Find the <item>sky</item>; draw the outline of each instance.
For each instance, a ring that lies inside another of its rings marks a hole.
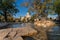
[[[28,11],[28,8],[20,6],[24,1],[25,3],[25,0],[16,0],[16,4],[19,11],[16,15],[14,15],[15,18],[19,18],[21,16],[25,16]],[[27,1],[28,0],[26,0],[26,1]]]
[[[28,8],[20,6],[22,3],[27,1],[29,0],[16,0],[16,4],[19,11],[16,15],[14,15],[15,18],[19,18],[21,16],[25,16],[28,11]],[[56,15],[49,15],[48,17],[56,18],[58,16]]]

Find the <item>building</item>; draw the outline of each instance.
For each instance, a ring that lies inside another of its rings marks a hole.
[[[31,16],[29,12],[27,12],[26,17],[27,18],[31,18]]]
[[[30,20],[31,18],[31,16],[29,12],[28,11],[25,17],[26,22]]]
[[[31,16],[29,12],[27,12],[26,15],[27,16],[21,17],[21,21],[25,21],[26,22],[31,19]]]
[[[20,17],[22,18],[19,20],[23,21],[24,19],[24,17]]]

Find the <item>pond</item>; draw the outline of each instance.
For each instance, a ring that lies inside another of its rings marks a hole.
[[[25,27],[30,26],[34,26],[30,23],[24,23],[20,24],[20,23],[15,24],[17,23],[9,25],[9,27],[14,28]]]
[[[53,31],[49,31],[48,34],[48,40],[60,40],[60,26],[56,26],[51,29],[49,29]]]

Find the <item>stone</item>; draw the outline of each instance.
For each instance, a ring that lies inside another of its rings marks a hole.
[[[38,33],[37,32],[35,29],[34,29],[30,27],[22,27],[24,28],[20,28],[17,32],[17,36],[31,36]]]
[[[13,40],[23,40],[23,38],[19,36],[18,38],[17,36],[12,39]]]
[[[39,33],[33,36],[32,37],[36,40],[47,40],[47,34],[45,29],[43,28],[45,27],[35,27],[35,28],[38,32]]]
[[[12,30],[8,35],[10,38],[14,38],[15,34],[16,36],[16,31]]]
[[[0,30],[0,40],[4,40],[2,39],[7,40],[8,40],[8,36],[9,37],[14,40],[20,40],[21,38],[21,40],[23,39],[19,36],[31,36],[37,34],[37,30],[36,30],[31,27],[22,27],[20,28],[9,28]]]
[[[41,20],[39,21],[34,22],[34,25],[38,26],[36,27],[41,27],[41,26],[45,28],[49,28],[55,25],[56,24],[52,21],[48,20],[44,20],[44,21]]]
[[[9,38],[5,38],[2,40],[12,40]]]
[[[0,40],[5,38],[7,36],[11,30],[12,29],[7,28],[9,29],[4,29],[0,30]]]

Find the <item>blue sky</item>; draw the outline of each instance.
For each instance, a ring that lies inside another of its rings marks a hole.
[[[16,0],[16,5],[17,5],[17,7],[19,9],[19,12],[14,17],[17,18],[21,16],[25,16],[28,10],[28,8],[20,6],[22,2],[22,3],[25,2],[25,0]],[[26,1],[27,1],[27,0]]]
[[[27,0],[16,0],[16,4],[18,9],[19,9],[19,11],[16,15],[16,16],[13,17],[18,18],[21,16],[25,16],[28,11],[28,8],[20,6],[21,4],[22,3],[26,1],[29,1]],[[54,15],[52,15],[47,16],[50,17],[56,18],[58,16],[56,15],[52,16]]]
[[[28,2],[28,0],[16,0],[16,3],[18,10],[19,8],[19,12],[13,17],[18,18],[21,16],[25,16],[28,11],[28,8],[20,6],[23,2]]]

